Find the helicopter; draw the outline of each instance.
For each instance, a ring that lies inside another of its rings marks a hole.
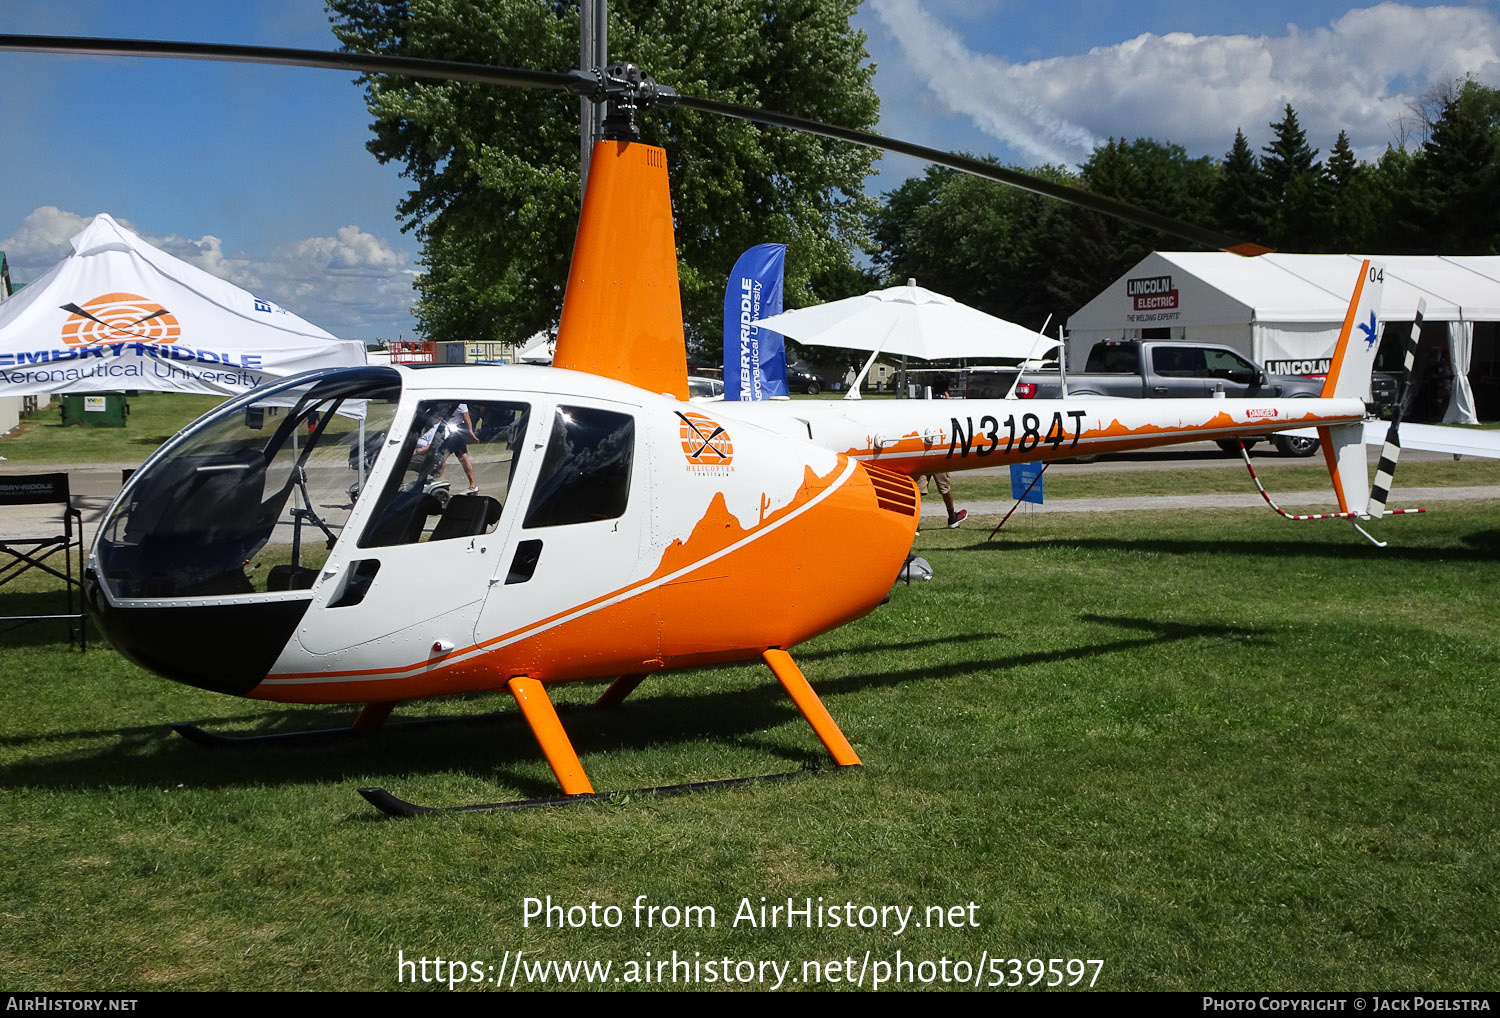
[[[547,693],[550,685],[608,680],[598,706],[616,706],[649,675],[708,665],[760,660],[786,691],[838,768],[862,763],[789,652],[803,641],[868,614],[886,600],[917,534],[920,498],[913,475],[1317,428],[1344,517],[1370,516],[1361,433],[1373,347],[1350,338],[1377,315],[1380,268],[1362,265],[1335,359],[1320,399],[1127,399],[690,403],[666,152],[639,141],[635,116],[647,107],[680,105],[913,154],[1246,254],[1258,249],[1196,227],[982,162],[831,125],[671,92],[629,64],[563,74],[343,53],[184,43],[0,36],[0,49],[254,61],[569,90],[606,105],[605,138],[594,145],[552,366],[362,366],[315,371],[278,380],[224,403],[163,444],[133,473],[105,514],[85,567],[86,602],[99,629],[124,656],[169,679],[229,695],[283,703],[362,705],[344,735],[376,730],[402,701],[464,693],[508,691],[557,779],[562,797],[444,807],[466,812],[589,800],[598,796]],[[201,743],[292,741],[329,732],[229,737],[182,724],[180,734]],[[430,812],[383,789],[360,789],[369,802],[393,816]],[[666,794],[790,774],[633,790]],[[465,465],[466,491],[442,482],[451,458]]]

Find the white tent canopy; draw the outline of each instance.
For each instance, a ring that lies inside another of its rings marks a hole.
[[[312,369],[366,363],[362,342],[341,340],[284,309],[147,244],[102,213],[71,240],[73,253],[0,305],[0,396],[134,390],[152,390],[229,395],[240,393],[270,379]]]
[[[1364,258],[1369,257],[1386,265],[1379,321],[1413,321],[1419,299],[1426,301],[1424,336],[1445,334],[1454,366],[1468,365],[1475,322],[1500,322],[1500,256],[1416,256],[1273,254],[1247,258],[1225,252],[1154,252],[1133,267],[1067,320],[1069,363],[1079,363],[1096,340],[1110,338],[1140,338],[1145,330],[1166,329],[1170,338],[1229,345],[1254,357],[1274,373],[1317,374],[1326,371]],[[1475,423],[1472,394],[1463,373],[1456,371],[1447,422]]]

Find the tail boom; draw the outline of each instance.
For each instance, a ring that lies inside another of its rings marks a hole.
[[[1354,424],[1364,419],[1364,401],[1355,398],[1259,400],[1195,399],[1155,400],[1081,398],[1058,400],[920,400],[811,402],[724,404],[721,414],[743,417],[806,438],[823,447],[904,474],[950,472],[1016,463],[1057,460],[1168,445],[1273,433],[1311,427]]]

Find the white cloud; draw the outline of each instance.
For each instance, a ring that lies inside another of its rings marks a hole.
[[[1500,81],[1500,22],[1490,10],[1476,6],[1413,8],[1392,2],[1350,11],[1327,26],[1304,30],[1292,24],[1282,36],[1147,34],[1086,53],[1016,64],[971,50],[919,0],[872,0],[872,9],[899,44],[906,62],[948,112],[968,116],[982,131],[1016,149],[1025,160],[1077,163],[1104,137],[1152,137],[1181,144],[1194,154],[1223,155],[1239,126],[1255,148],[1270,140],[1269,123],[1280,120],[1285,104],[1291,103],[1312,145],[1326,152],[1344,129],[1362,158],[1374,158],[1397,138],[1398,126],[1412,99],[1431,85],[1472,75],[1488,83]]]
[[[407,254],[354,225],[341,226],[334,237],[310,237],[281,245],[268,257],[225,253],[222,238],[207,234],[197,238],[153,234],[123,219],[117,222],[165,252],[276,303],[335,334],[352,339],[394,338],[397,331],[411,331],[410,308],[415,296],[411,284],[416,273]],[[16,283],[30,281],[71,252],[69,242],[92,218],[45,205],[30,213],[16,232],[0,243]]]
[[[64,211],[54,206],[43,206],[37,208],[26,217],[17,231],[4,241],[0,241],[0,250],[5,252],[14,277],[19,266],[23,273],[22,278],[29,278],[65,257],[70,251],[69,240],[83,228],[91,218]]]
[[[311,267],[320,267],[330,272],[375,276],[383,276],[402,269],[406,261],[405,257],[394,250],[383,239],[364,233],[355,225],[340,227],[336,237],[309,238],[278,249],[278,255],[284,260],[300,262]]]

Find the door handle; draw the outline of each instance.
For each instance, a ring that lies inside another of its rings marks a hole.
[[[520,542],[517,547],[505,581],[506,585],[528,582],[533,576],[541,553],[543,542],[537,538]]]

